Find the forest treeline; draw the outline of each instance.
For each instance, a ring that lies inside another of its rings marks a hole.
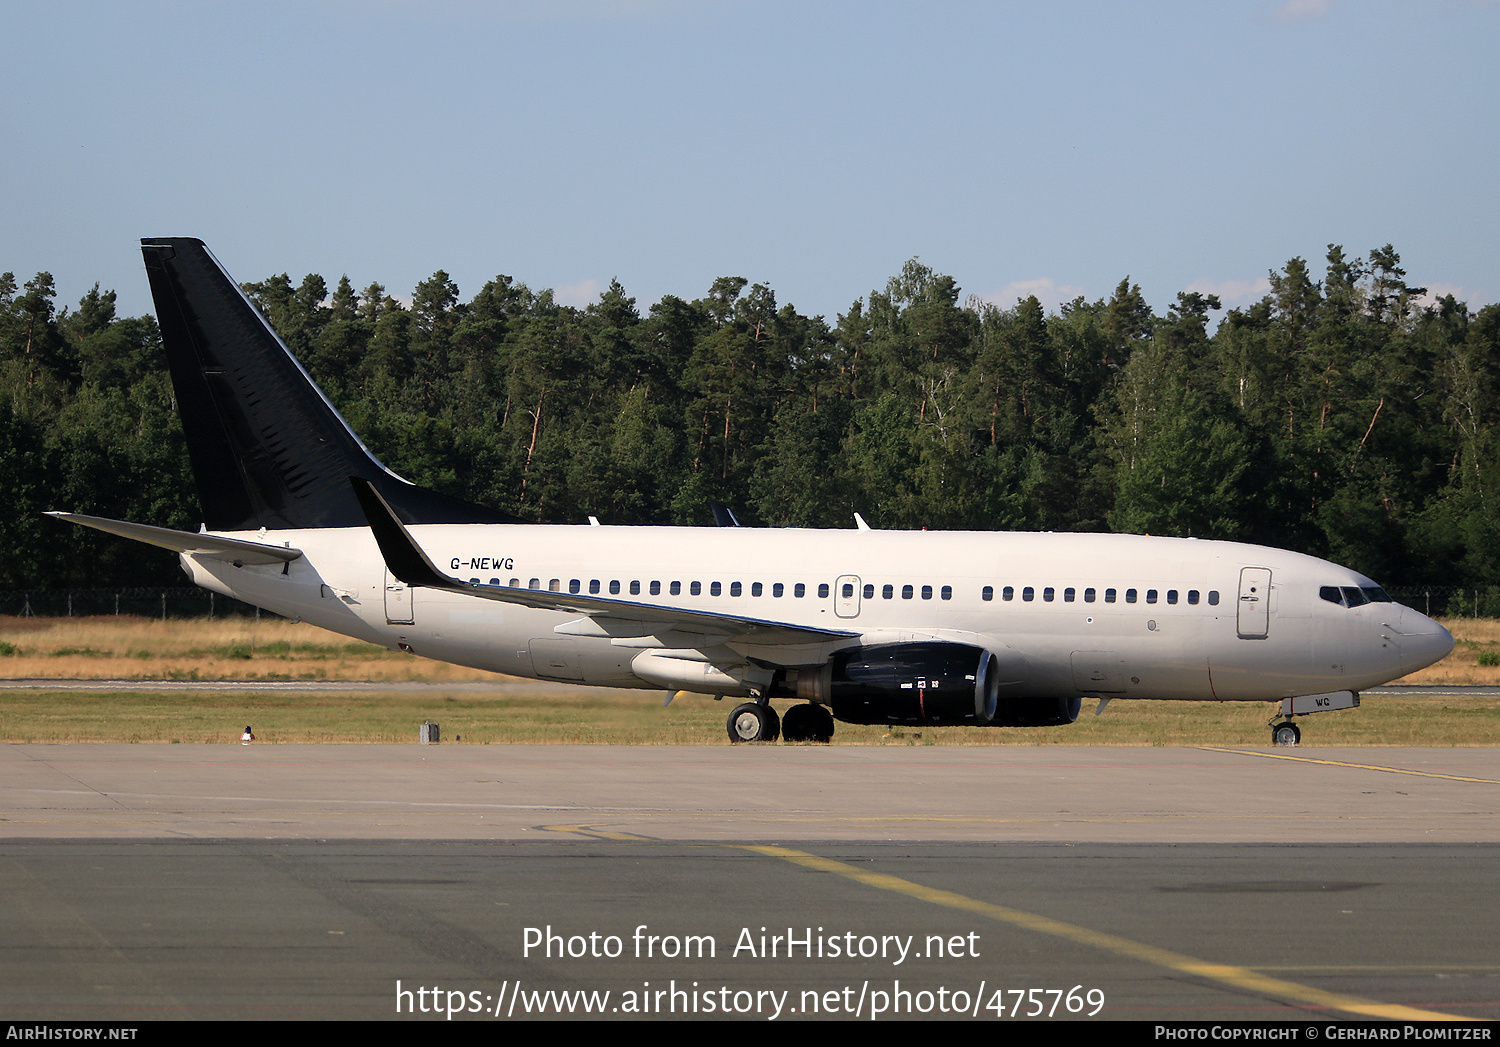
[[[1299,257],[1270,274],[1270,293],[1209,329],[1215,296],[1185,291],[1162,317],[1127,277],[1107,299],[1073,301],[1049,315],[1034,296],[1005,309],[962,296],[956,281],[915,261],[832,322],[779,304],[771,287],[723,277],[693,300],[667,296],[644,312],[617,282],[582,310],[500,275],[466,302],[444,271],[417,285],[407,307],[377,283],[357,292],[346,279],[272,277],[243,287],[372,450],[410,480],[535,521],[711,524],[711,502],[730,505],[744,524],[848,528],[857,510],[875,527],[1130,531],[1243,540],[1298,549],[1352,566],[1387,584],[1499,584],[1500,305],[1473,311],[1450,295],[1427,305],[1389,245],[1359,259],[1330,246],[1321,275]],[[172,557],[42,518],[51,507],[197,530],[197,504],[155,319],[116,317],[114,292],[92,289],[75,307],[59,307],[49,273],[20,285],[9,272],[0,281],[0,474],[9,505],[0,524],[0,590],[180,582]]]

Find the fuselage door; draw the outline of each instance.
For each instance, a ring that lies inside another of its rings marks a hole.
[[[413,603],[413,591],[403,582],[393,576],[387,571],[385,577],[385,608],[388,624],[414,624]]]
[[[1247,567],[1242,569],[1238,601],[1238,637],[1246,639],[1261,639],[1268,637],[1271,577],[1271,571],[1265,568]]]
[[[835,609],[837,617],[846,618],[853,618],[858,616],[860,612],[860,578],[851,574],[838,577],[835,587]]]

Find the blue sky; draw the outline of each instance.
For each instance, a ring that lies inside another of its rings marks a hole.
[[[142,235],[201,236],[238,279],[347,273],[358,289],[377,279],[399,296],[442,267],[467,299],[499,272],[583,305],[616,277],[644,308],[664,294],[700,297],[718,275],[769,283],[781,303],[833,319],[915,257],[1003,306],[1034,290],[1050,305],[1078,294],[1103,298],[1128,274],[1160,312],[1184,289],[1219,291],[1233,305],[1259,298],[1267,271],[1300,254],[1320,273],[1329,242],[1358,255],[1393,242],[1412,280],[1480,304],[1500,299],[1500,3],[1477,0],[1250,0],[1221,3],[780,3],[589,0],[491,2],[1,2],[7,57],[0,69],[0,180],[6,203],[0,270],[53,272],[64,304],[98,281],[118,291],[123,314],[152,310],[136,244]]]

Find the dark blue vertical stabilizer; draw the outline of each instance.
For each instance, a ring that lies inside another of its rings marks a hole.
[[[366,527],[366,521],[349,481],[352,476],[368,480],[406,523],[516,523],[517,518],[410,484],[386,469],[368,450],[201,241],[188,238],[152,238],[141,244],[207,528],[217,531],[328,527]]]

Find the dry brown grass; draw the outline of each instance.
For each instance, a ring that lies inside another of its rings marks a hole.
[[[1480,655],[1487,652],[1500,656],[1500,620],[1460,618],[1441,620],[1443,625],[1450,630],[1456,641],[1454,651],[1441,662],[1403,678],[1399,683],[1429,685],[1500,685],[1500,666],[1481,666],[1478,662]]]
[[[479,681],[497,679],[496,674],[423,659],[338,635],[311,625],[269,618],[157,620],[126,615],[70,618],[0,618],[0,679],[69,679],[310,680]]]
[[[659,694],[577,687],[566,692],[519,683],[494,694],[444,693],[441,688],[373,694],[0,691],[0,742],[134,741],[232,744],[245,723],[253,723],[262,742],[413,742],[422,719],[439,721],[446,743],[461,735],[465,744],[714,744],[725,742],[724,720],[732,703],[687,695],[663,709]],[[1,678],[425,681],[442,683],[506,679],[492,674],[429,661],[284,620],[169,620],[102,618],[0,618]],[[1078,723],[1064,728],[1011,729],[838,727],[838,743],[875,745],[1265,745],[1272,703],[1116,702],[1099,718],[1089,700]],[[1304,745],[1500,745],[1500,697],[1422,698],[1366,696],[1359,710],[1304,721]],[[1500,650],[1500,622],[1467,619],[1445,622],[1459,643],[1446,661],[1407,678],[1406,683],[1500,684],[1500,669],[1477,665],[1480,653]]]
[[[70,618],[0,618],[0,679],[85,679],[314,680],[467,682],[504,679],[496,674],[437,662],[352,640],[305,623],[294,624],[280,619],[159,620],[124,615]],[[1406,684],[1500,685],[1500,666],[1480,666],[1477,659],[1486,651],[1500,656],[1500,619],[1453,619],[1442,622],[1456,637],[1455,651],[1441,662],[1399,681]]]

